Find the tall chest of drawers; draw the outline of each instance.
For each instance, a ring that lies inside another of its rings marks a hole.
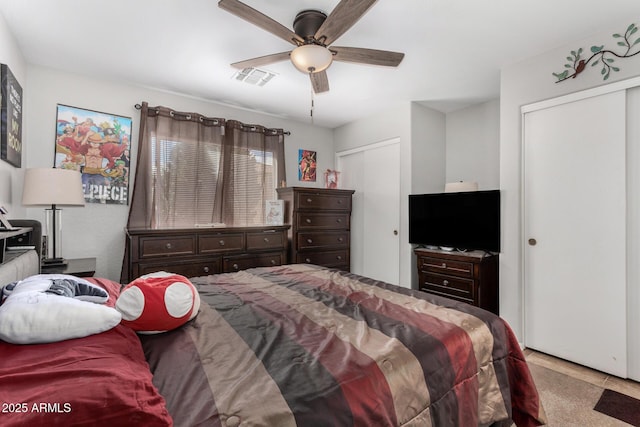
[[[281,265],[287,263],[287,226],[258,226],[254,227],[235,227],[159,230],[144,230],[128,229],[125,259],[125,266],[121,279],[124,284],[142,275],[163,270],[190,277],[243,270],[248,268]]]
[[[443,251],[438,249],[429,249],[419,248],[414,251],[417,256],[417,264],[419,284],[419,289],[429,293],[440,295],[477,306],[499,315],[498,254],[488,254],[482,251],[458,252]]]
[[[278,198],[285,201],[285,223],[292,225],[288,232],[289,242],[289,259],[291,263],[307,263],[340,269],[346,271],[350,271],[350,225],[353,190],[308,188],[304,187],[277,188]]]

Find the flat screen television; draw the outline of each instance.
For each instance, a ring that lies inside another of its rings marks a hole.
[[[440,193],[409,195],[409,242],[418,245],[434,246],[467,250],[483,250],[489,252],[500,252],[500,190]]]

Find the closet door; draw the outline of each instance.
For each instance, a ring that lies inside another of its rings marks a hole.
[[[355,190],[352,201],[351,232],[351,272],[398,285],[400,275],[399,271],[400,175],[400,147],[399,140],[393,139],[346,152],[337,153],[336,162],[337,168],[340,172],[341,187]]]
[[[627,363],[626,308],[626,210],[625,91],[619,91],[526,113],[524,120],[524,259],[525,346],[625,378]]]

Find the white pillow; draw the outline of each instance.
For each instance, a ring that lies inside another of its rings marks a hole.
[[[29,344],[53,342],[82,337],[106,331],[116,326],[121,320],[121,314],[113,308],[100,304],[108,300],[108,293],[100,287],[83,279],[66,275],[35,275],[16,283],[6,293],[6,299],[0,307],[0,339],[15,344]],[[59,280],[68,280],[72,291],[60,291]]]

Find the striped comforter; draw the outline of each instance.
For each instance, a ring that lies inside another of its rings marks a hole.
[[[505,425],[531,426],[543,424],[546,418],[536,389],[521,351],[510,328],[501,318],[475,307],[346,273],[310,265],[287,265],[191,279],[199,289],[203,304],[197,317],[185,326],[170,333],[141,337],[146,355],[154,375],[154,383],[166,400],[176,426],[464,426]]]

